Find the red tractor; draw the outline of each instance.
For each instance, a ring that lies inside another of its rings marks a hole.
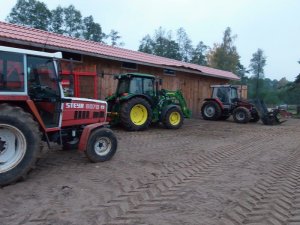
[[[48,53],[0,46],[0,186],[6,185],[24,178],[30,169],[33,168],[40,151],[41,145],[41,141],[47,141],[49,148],[51,142],[55,142],[61,145],[66,149],[73,148],[85,153],[88,158],[93,162],[101,162],[111,159],[117,150],[117,140],[113,132],[107,128],[106,115],[107,117],[107,102],[98,100],[79,98],[65,97],[63,91],[58,73],[58,65],[57,60],[61,59],[61,53]]]
[[[233,85],[212,85],[212,94],[211,98],[207,98],[201,108],[201,112],[203,119],[208,120],[226,120],[232,115],[235,122],[240,123],[257,122],[260,118],[259,114],[255,106],[249,102],[245,100],[240,100],[238,93],[238,87]]]

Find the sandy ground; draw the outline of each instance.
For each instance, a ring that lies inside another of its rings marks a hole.
[[[45,152],[35,168],[29,175],[27,180],[0,189],[0,225],[19,224],[36,224],[83,225],[87,224],[158,225],[170,224],[179,225],[200,225],[275,224],[300,225],[300,120],[292,119],[279,126],[265,126],[260,123],[254,124],[237,124],[232,121],[212,122],[199,119],[186,120],[182,128],[178,130],[169,130],[159,127],[153,127],[143,132],[126,132],[121,129],[114,129],[119,141],[119,148],[114,158],[108,162],[95,164],[88,161],[85,156],[75,151],[61,151],[57,149]]]

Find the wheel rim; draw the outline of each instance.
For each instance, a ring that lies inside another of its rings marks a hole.
[[[216,107],[210,106],[206,106],[204,112],[205,116],[208,117],[213,117],[214,116],[216,111],[215,108]]]
[[[20,130],[13,126],[5,124],[0,124],[0,173],[3,173],[12,169],[18,165],[24,157],[24,156],[26,152],[26,148],[27,144],[26,139],[22,132]]]
[[[177,112],[172,112],[170,115],[169,120],[170,124],[172,124],[174,126],[178,125],[180,122],[181,117],[179,113]]]
[[[131,109],[130,116],[132,122],[136,125],[142,125],[146,122],[148,115],[148,114],[147,110],[145,106],[141,104],[137,104]]]
[[[237,120],[239,120],[240,121],[245,119],[245,114],[242,112],[238,112],[236,115]]]
[[[112,144],[111,140],[107,137],[98,137],[94,145],[94,149],[96,154],[100,156],[105,156],[109,153],[112,148]]]

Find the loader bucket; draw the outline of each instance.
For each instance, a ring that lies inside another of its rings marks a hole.
[[[256,100],[252,101],[252,104],[254,104],[257,110],[264,125],[277,125],[282,123],[286,121],[287,120],[281,120],[280,116],[279,111],[278,109],[274,109],[271,111],[268,110],[266,105],[263,100],[259,99],[254,99]]]

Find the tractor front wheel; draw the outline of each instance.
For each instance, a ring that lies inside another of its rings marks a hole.
[[[126,129],[130,131],[137,131],[144,130],[148,128],[151,122],[152,116],[152,112],[151,107],[147,100],[144,99],[139,97],[135,97],[135,98],[130,99],[124,103],[123,104],[121,108],[121,123],[125,128]]]
[[[213,101],[208,101],[204,103],[201,109],[201,112],[203,119],[208,120],[219,120],[221,116],[222,112],[221,113],[221,108],[218,104],[217,102]]]
[[[89,160],[93,162],[102,162],[110,160],[114,155],[117,149],[117,139],[113,132],[110,129],[106,128],[98,128],[92,132],[89,138],[87,146],[85,153]]]
[[[25,178],[30,169],[34,167],[37,158],[40,150],[40,143],[41,139],[38,124],[35,122],[30,114],[23,111],[23,109],[19,107],[14,107],[7,104],[2,104],[0,107],[0,186],[8,185],[9,184]]]
[[[248,123],[250,121],[251,115],[248,109],[244,107],[240,107],[236,108],[233,112],[233,118],[235,122],[240,123]]]
[[[171,129],[177,129],[181,127],[183,123],[184,118],[183,115],[182,111],[178,108],[176,107],[172,107],[174,108],[169,109],[166,113],[163,119],[163,123],[166,128]]]

